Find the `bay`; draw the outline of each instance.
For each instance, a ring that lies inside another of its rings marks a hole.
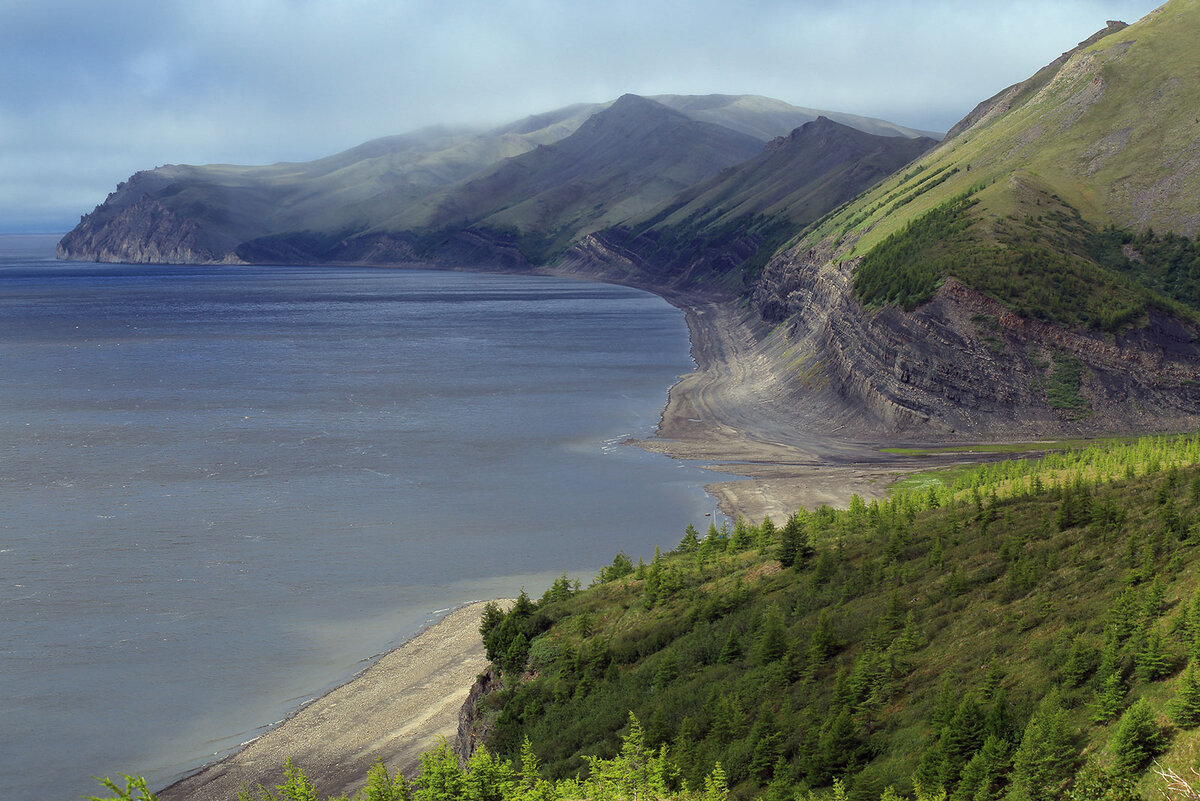
[[[367,658],[401,642],[446,609],[469,600],[540,591],[563,572],[586,581],[619,550],[646,558],[677,543],[684,527],[714,509],[701,487],[713,477],[695,466],[619,444],[627,437],[652,434],[671,383],[692,367],[683,315],[653,295],[626,288],[551,278],[369,268],[125,266],[55,262],[52,237],[0,237],[0,687],[0,797],[14,801],[75,798],[98,789],[89,774],[142,773],[157,787],[261,733],[266,725],[362,669]]]

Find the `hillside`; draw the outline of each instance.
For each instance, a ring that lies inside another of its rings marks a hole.
[[[461,241],[497,241],[496,250],[515,250],[514,259],[542,263],[580,235],[651,209],[689,186],[754,155],[763,147],[758,139],[722,126],[694,120],[655,101],[627,94],[591,117],[567,138],[505,161],[473,178],[431,197],[431,210],[405,211],[350,239],[329,255],[336,260],[354,260],[397,242],[412,243],[409,260],[441,260],[460,251]],[[239,255],[254,254],[254,242],[239,250]],[[475,263],[489,263],[485,254],[475,254]]]
[[[770,255],[808,225],[913,160],[936,144],[932,138],[868,134],[821,116],[770,142],[760,154],[703,182],[693,185],[650,212],[587,237],[564,256],[564,264],[576,261],[611,262],[624,258],[636,266],[651,285],[693,285],[708,282],[726,283],[732,291],[745,291]]]
[[[754,303],[767,324],[789,323],[769,349],[809,353],[803,377],[783,375],[795,402],[818,408],[860,431],[941,437],[1026,436],[1051,432],[1188,428],[1200,421],[1200,305],[1194,288],[1200,248],[1193,239],[1200,225],[1195,199],[1200,193],[1200,119],[1193,113],[1200,99],[1200,55],[1192,45],[1200,22],[1200,2],[1174,0],[1133,26],[1113,24],[1030,78],[978,106],[936,149],[842,208],[776,255],[754,291]]]
[[[487,130],[432,129],[376,140],[317,161],[256,167],[169,165],[137,173],[121,185],[60,242],[59,257],[78,260],[193,263],[255,261],[322,261],[336,256],[408,261],[413,255],[402,248],[365,249],[361,240],[334,253],[348,236],[389,234],[401,242],[419,242],[436,256],[439,232],[464,222],[453,214],[463,208],[473,224],[502,211],[498,204],[526,202],[526,211],[498,215],[494,223],[503,227],[564,221],[584,227],[591,223],[581,201],[575,203],[561,187],[545,213],[533,197],[551,189],[545,180],[558,168],[533,154],[539,147],[555,145],[571,136],[588,120],[616,102],[573,105]],[[765,142],[826,113],[858,127],[914,137],[919,134],[884,121],[805,109],[762,97],[710,95],[643,99],[643,106],[674,110],[692,122],[720,128],[709,133],[731,140]],[[661,185],[647,187],[648,199],[599,214],[600,224],[610,224],[624,214],[637,213],[680,190],[693,175],[708,177],[704,150],[692,154],[691,169],[664,176]],[[529,154],[529,168],[544,171],[521,185],[526,195],[497,184],[508,178],[521,182],[522,168],[504,166],[507,160]],[[482,244],[477,255],[510,260],[506,247]],[[575,192],[610,191],[617,187],[579,183]],[[535,238],[555,242],[559,233],[538,229]],[[725,153],[712,166],[713,172],[728,164]],[[616,192],[622,198],[635,192]]]
[[[672,768],[693,788],[719,763],[735,797],[790,798],[814,789],[824,798],[837,780],[851,799],[887,797],[887,788],[909,795],[918,781],[928,798],[944,787],[950,799],[1057,798],[1074,783],[1078,798],[1100,798],[1096,785],[1157,795],[1157,778],[1147,771],[1152,756],[1181,772],[1194,763],[1200,719],[1200,592],[1196,527],[1200,514],[1200,441],[1151,439],[919,477],[885,502],[798,513],[785,522],[686,532],[677,550],[641,561],[620,553],[589,589],[578,592],[564,576],[538,602],[523,597],[509,613],[484,614],[483,638],[502,678],[501,690],[487,697],[472,726],[494,754],[518,759],[526,737],[551,778],[577,775],[588,755],[615,756],[631,710],[641,722],[649,748],[667,744]]]

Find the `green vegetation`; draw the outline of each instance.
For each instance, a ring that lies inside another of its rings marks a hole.
[[[592,587],[489,614],[482,633],[505,678],[503,689],[486,702],[495,725],[488,746],[514,760],[528,737],[554,780],[583,776],[590,756],[615,757],[629,711],[644,722],[648,747],[668,746],[667,764],[694,788],[719,762],[735,798],[876,797],[946,792],[946,798],[1095,798],[1149,785],[1142,774],[1151,758],[1193,753],[1200,743],[1187,726],[1200,715],[1195,669],[1182,669],[1200,654],[1200,436],[1099,444],[1068,452],[925,475],[922,485],[899,489],[888,502],[798,512],[782,525],[711,527],[704,536],[689,527],[677,549],[636,565],[622,553]],[[507,658],[515,643],[525,661]]]
[[[366,786],[353,796],[353,801],[565,801],[569,799],[594,799],[598,801],[650,798],[666,801],[726,801],[728,795],[723,772],[719,764],[693,789],[672,771],[667,747],[649,748],[641,725],[631,714],[617,754],[613,759],[589,758],[586,778],[549,781],[544,776],[537,757],[528,741],[523,744],[517,761],[496,758],[482,747],[463,766],[446,743],[422,755],[419,775],[411,782],[399,773],[391,774],[382,762],[376,762],[366,776]],[[283,781],[273,787],[244,787],[238,794],[238,801],[320,801],[320,793],[302,769],[288,760],[282,768]],[[108,779],[100,782],[116,795],[107,798],[91,797],[88,801],[156,801],[141,777],[127,777],[125,789]],[[328,797],[328,801],[351,801],[351,796]]]
[[[1129,276],[1138,283],[1194,309],[1200,309],[1200,239],[1195,240],[1172,233],[1160,235],[1149,229],[1139,234],[1109,226],[1097,236],[1094,250],[1097,260],[1109,268]]]
[[[1149,308],[1163,309],[1182,317],[1196,319],[1200,304],[1200,242],[1174,235],[1159,236],[1150,231],[1138,235],[1112,227],[1098,232],[1058,197],[1029,190],[1020,207],[1024,214],[1011,213],[1001,217],[984,215],[977,187],[934,208],[875,246],[864,256],[855,275],[855,293],[865,305],[893,304],[909,310],[930,299],[943,281],[951,277],[996,298],[1018,314],[1071,326],[1116,331],[1142,321]],[[1073,389],[1060,382],[1046,388],[1052,407],[1083,411],[1077,392],[1079,371],[1067,365],[1062,377],[1076,379]]]
[[[1069,448],[1080,448],[1095,444],[1112,444],[1133,442],[1137,438],[1121,437],[1087,439],[1080,438],[1040,441],[925,447],[882,447],[879,452],[906,455],[961,453],[966,454],[1013,454],[1062,450]]]
[[[865,256],[855,275],[854,288],[861,301],[868,305],[894,304],[909,310],[930,299],[942,280],[958,266],[958,243],[972,224],[967,212],[975,203],[969,195],[963,195],[941,206],[907,225],[901,233],[892,236]]]

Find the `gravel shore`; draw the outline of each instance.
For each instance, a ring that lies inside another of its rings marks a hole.
[[[437,745],[440,737],[452,742],[457,729],[458,714],[472,683],[487,665],[478,629],[485,602],[476,602],[458,609],[395,650],[389,652],[352,680],[304,706],[285,721],[234,754],[158,792],[159,801],[233,801],[242,785],[273,787],[282,782],[282,766],[288,756],[316,785],[322,797],[357,791],[363,784],[369,767],[381,757],[390,770],[400,769],[411,777],[422,753]]]

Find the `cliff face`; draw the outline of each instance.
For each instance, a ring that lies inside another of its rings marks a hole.
[[[894,307],[867,310],[855,298],[851,281],[857,258],[837,264],[830,250],[812,249],[784,252],[769,264],[752,298],[767,322],[785,322],[765,344],[776,364],[776,373],[795,401],[826,409],[830,419],[864,433],[954,437],[1033,437],[1051,434],[1184,429],[1200,425],[1200,328],[1153,311],[1147,325],[1120,335],[1074,330],[1017,315],[1000,303],[954,280],[945,281],[931,300],[909,313]]]
[[[241,263],[240,259],[229,251],[228,242],[223,244],[195,220],[170,209],[147,195],[106,215],[99,210],[82,218],[80,224],[57,244],[57,258],[103,262],[184,264]]]
[[[456,736],[452,748],[460,763],[465,764],[487,738],[493,727],[485,719],[479,706],[484,699],[502,689],[501,679],[494,667],[489,666],[476,680],[470,689],[466,700],[460,710]]]

